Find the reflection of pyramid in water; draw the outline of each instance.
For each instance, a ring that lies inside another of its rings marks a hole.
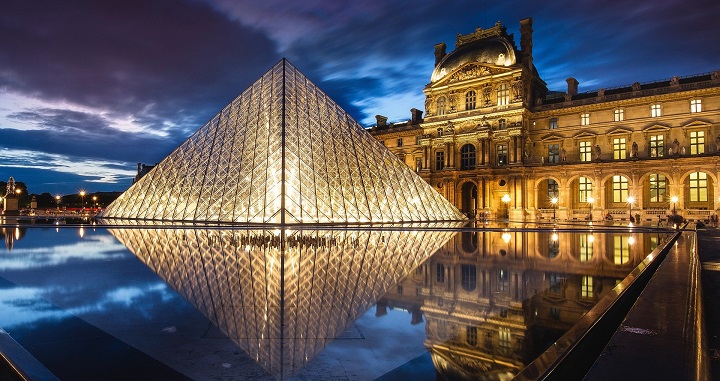
[[[450,203],[367,132],[344,111],[287,61],[283,59],[109,206],[102,217],[138,219],[294,224],[299,223],[346,223],[459,220],[464,218]]]
[[[385,231],[321,230],[226,230],[135,228],[131,229],[110,229],[111,233],[142,261],[182,295],[269,373],[280,379],[297,372],[320,352],[401,279],[430,256],[456,233],[450,230]],[[445,223],[439,227],[457,227],[457,223]]]

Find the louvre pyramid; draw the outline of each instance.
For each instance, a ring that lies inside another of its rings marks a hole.
[[[458,233],[450,229],[462,223],[444,222],[437,226],[441,229],[405,230],[321,230],[311,229],[293,230],[245,230],[145,228],[113,229],[108,230],[135,255],[202,313],[270,374],[280,380],[297,373],[389,290]]]
[[[378,141],[371,136],[343,110],[284,58],[105,209],[101,217],[152,220],[290,224],[313,223],[360,223],[437,221],[465,219],[458,210]]]

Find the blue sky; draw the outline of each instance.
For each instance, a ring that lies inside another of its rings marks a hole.
[[[530,1],[459,1],[445,2],[311,0],[299,2],[277,0],[253,1],[215,0],[136,0],[76,1],[37,0],[0,2],[0,181],[12,177],[27,184],[31,193],[71,194],[80,191],[123,191],[129,187],[138,162],[154,164],[163,158],[284,56],[363,125],[373,124],[376,113],[388,116],[390,121],[408,120],[411,108],[424,108],[423,87],[427,84],[434,65],[434,43],[445,42],[452,51],[457,33],[466,34],[501,20],[519,44],[519,20],[532,16],[534,23],[534,63],[550,89],[563,91],[566,77],[577,77],[582,91],[720,70],[720,2],[713,0],[670,1],[666,0],[542,2]]]

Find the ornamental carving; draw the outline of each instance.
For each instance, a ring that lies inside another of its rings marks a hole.
[[[483,39],[490,37],[497,37],[501,36],[507,32],[505,32],[506,28],[502,27],[500,20],[492,27],[484,30],[480,27],[477,28],[475,32],[464,36],[460,34],[457,35],[456,44],[456,49],[460,46],[471,42]]]
[[[519,100],[523,99],[524,87],[522,80],[518,79],[512,83],[511,88],[513,93],[514,99]]]
[[[449,81],[452,82],[462,81],[479,77],[486,75],[490,75],[491,71],[487,67],[483,66],[475,65],[468,65],[457,71],[450,77]]]
[[[482,94],[484,105],[488,105],[491,103],[492,87],[493,86],[489,85],[489,84],[482,88]]]

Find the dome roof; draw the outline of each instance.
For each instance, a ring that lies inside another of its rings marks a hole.
[[[491,38],[487,38],[472,42],[458,47],[442,59],[435,68],[431,77],[431,82],[435,82],[443,78],[457,69],[468,63],[480,63],[501,66],[510,66],[516,63],[516,55],[514,45],[504,35]]]

